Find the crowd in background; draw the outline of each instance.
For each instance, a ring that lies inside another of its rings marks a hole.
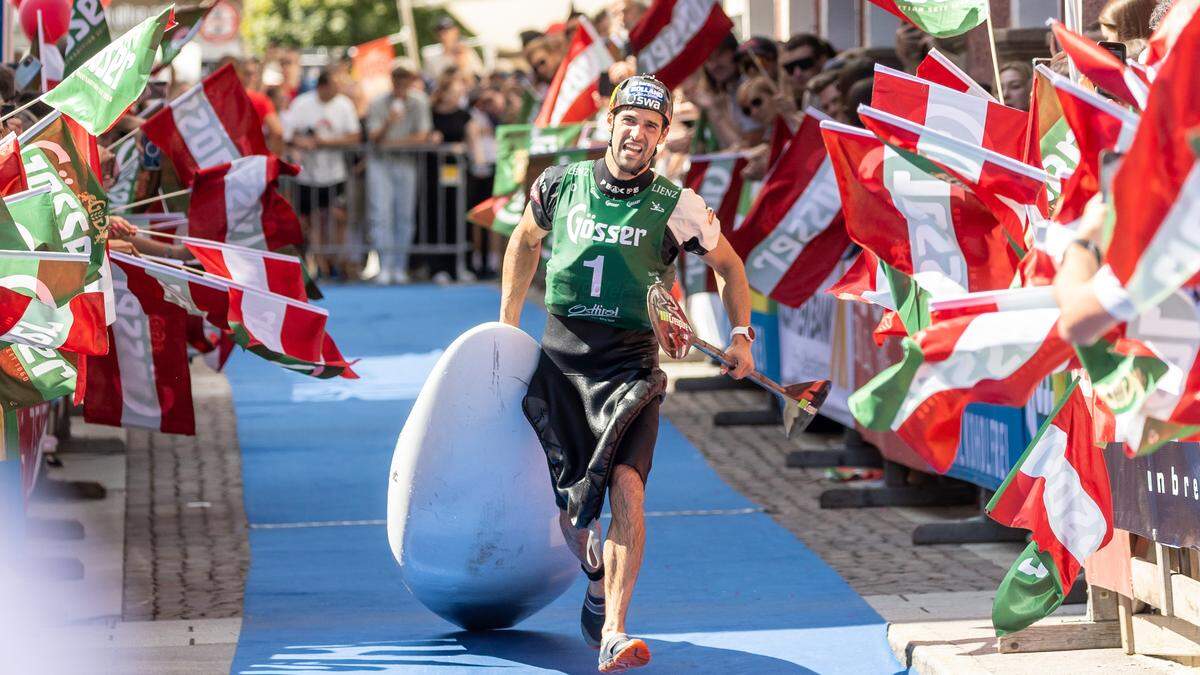
[[[464,43],[458,24],[447,15],[436,24],[438,43],[424,48],[419,68],[402,57],[392,73],[390,91],[371,99],[353,75],[349,55],[321,66],[305,65],[300,51],[272,45],[259,57],[232,60],[260,117],[269,149],[301,167],[291,199],[306,228],[311,272],[326,278],[366,278],[386,284],[429,279],[440,282],[495,277],[503,246],[494,232],[468,225],[470,250],[465,271],[457,268],[452,252],[408,254],[414,240],[455,246],[455,224],[465,217],[454,190],[439,189],[442,175],[461,156],[467,165],[451,167],[466,172],[466,209],[490,197],[496,159],[495,131],[498,125],[531,123],[584,15],[577,13],[542,29],[521,32],[521,53],[486,70],[478,51]],[[911,72],[933,47],[963,67],[967,57],[965,36],[938,40],[905,23],[896,32],[894,50],[839,49],[820,36],[802,32],[782,41],[758,35],[740,42],[731,31],[696,73],[676,90],[675,120],[656,168],[673,180],[682,180],[690,153],[740,150],[749,153],[746,178],[757,179],[765,173],[771,135],[778,121],[793,130],[809,106],[840,122],[859,125],[855,109],[870,102],[873,70],[877,62]],[[649,7],[644,0],[617,0],[589,19],[615,59],[597,94],[600,119],[605,114],[604,96],[613,85],[638,71],[629,50],[629,34]],[[1093,38],[1125,43],[1131,59],[1145,48],[1150,28],[1171,3],[1161,0],[1110,0],[1088,33]],[[338,248],[347,242],[347,219],[347,181],[358,183],[373,260]],[[1012,61],[999,68],[1006,105],[1028,110],[1033,70],[1027,61]],[[158,89],[151,88],[140,109],[147,112],[159,103],[155,98],[179,94],[187,84],[166,83]],[[12,68],[0,67],[0,98],[18,102]],[[111,140],[139,121],[131,116],[103,140]],[[1065,74],[1067,65],[1061,51],[1049,64]],[[596,124],[597,142],[604,141],[605,124]],[[23,124],[19,116],[8,123],[18,130]],[[442,146],[444,153],[428,152],[430,146]]]

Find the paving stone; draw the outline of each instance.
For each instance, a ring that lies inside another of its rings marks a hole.
[[[820,510],[817,497],[826,489],[847,486],[827,479],[823,468],[786,468],[786,455],[796,449],[825,449],[843,444],[840,436],[828,434],[805,434],[793,442],[783,437],[780,426],[715,427],[711,420],[718,411],[759,409],[764,403],[761,395],[749,389],[695,392],[671,392],[662,409],[674,425],[700,450],[710,464],[727,483],[763,507],[765,511],[841,574],[854,589],[865,596],[954,591],[994,591],[1007,569],[963,547],[954,545],[914,546],[911,542],[912,529],[919,523],[975,516],[979,511],[968,508],[885,508]],[[1014,545],[1014,560],[1022,546]],[[670,375],[671,363],[663,364]]]
[[[192,369],[197,435],[193,437],[130,429],[127,435],[125,554],[123,619],[127,621],[240,617],[249,553],[246,518],[243,510],[240,456],[229,386],[222,376],[197,363]],[[213,505],[206,509],[187,506],[195,501],[208,501]]]

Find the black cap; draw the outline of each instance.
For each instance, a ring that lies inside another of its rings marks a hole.
[[[609,113],[615,113],[619,108],[630,107],[654,111],[660,113],[664,118],[665,124],[670,124],[673,113],[673,102],[671,92],[661,81],[650,75],[636,75],[620,82],[614,89],[610,98],[609,107]]]

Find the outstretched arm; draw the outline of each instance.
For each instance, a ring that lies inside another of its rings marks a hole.
[[[716,274],[718,286],[728,317],[734,326],[749,326],[751,306],[750,292],[743,263],[724,236],[721,235],[717,246],[702,257]],[[751,344],[745,337],[738,335],[733,337],[727,353],[737,366],[728,372],[736,379],[746,376],[754,369],[754,362],[751,353]]]
[[[549,233],[537,225],[530,206],[527,206],[521,219],[509,240],[503,263],[500,321],[515,327],[519,325],[520,316],[526,294],[536,272],[541,253],[541,241]]]

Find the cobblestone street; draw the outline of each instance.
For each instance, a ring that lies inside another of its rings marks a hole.
[[[712,392],[671,392],[663,408],[674,425],[697,446],[725,481],[762,506],[775,519],[837,570],[857,592],[865,596],[954,591],[994,591],[1007,569],[971,550],[974,546],[952,545],[914,546],[911,541],[912,528],[920,522],[937,519],[964,518],[979,514],[975,507],[821,509],[817,504],[821,491],[840,485],[824,477],[825,469],[786,468],[784,460],[790,451],[800,448],[824,449],[840,446],[841,434],[804,434],[798,446],[784,437],[778,425],[718,427],[712,424],[713,413],[726,410],[753,410],[763,407],[764,395],[754,390],[731,389]],[[1022,546],[1008,545],[1014,559]]]
[[[125,516],[125,576],[123,620],[206,619],[240,617],[249,553],[246,522],[243,506],[240,453],[229,387],[225,377],[200,364],[192,368],[197,435],[184,436],[130,429],[127,436],[127,496]]]

